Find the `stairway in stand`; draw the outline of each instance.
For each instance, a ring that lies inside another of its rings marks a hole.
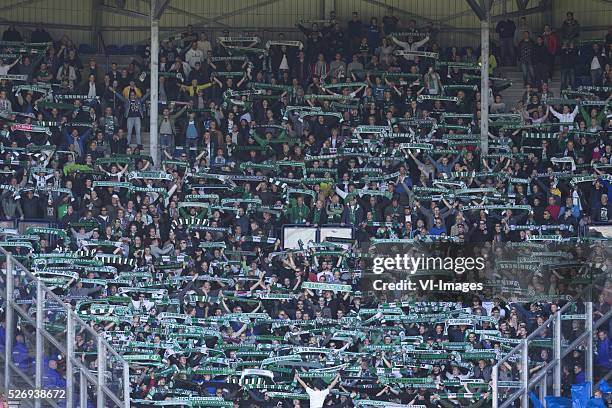
[[[510,79],[513,85],[501,92],[501,94],[506,105],[508,111],[512,109],[521,98],[524,92],[525,87],[523,86],[522,71],[517,67],[515,66],[501,67],[502,77]],[[554,73],[552,81],[549,84],[549,89],[554,93],[555,97],[560,96],[560,88],[561,84],[560,79],[560,73],[557,69]]]

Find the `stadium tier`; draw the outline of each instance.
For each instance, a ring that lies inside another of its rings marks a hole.
[[[77,47],[67,35],[51,36],[42,25],[30,33],[9,25],[0,42],[0,211],[1,290],[0,357],[3,406],[66,407],[226,407],[231,408],[480,407],[604,407],[611,403],[612,349],[609,336],[612,325],[611,249],[612,217],[612,28],[594,41],[581,33],[578,13],[532,28],[519,11],[490,18],[491,10],[470,2],[492,39],[479,46],[454,43],[440,37],[446,26],[388,14],[383,19],[351,13],[343,22],[333,11],[327,19],[299,22],[294,33],[228,32],[218,35],[190,26],[172,37],[159,34],[154,16],[151,46],[107,46],[101,56],[88,43]],[[101,3],[100,7],[134,16],[139,13]],[[171,2],[151,1],[157,15]]]

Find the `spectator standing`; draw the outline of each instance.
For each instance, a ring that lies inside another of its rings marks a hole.
[[[23,39],[19,31],[18,32],[14,25],[10,25],[4,32],[2,37],[2,41],[13,42],[19,42],[23,41]]]
[[[114,94],[124,103],[124,114],[127,120],[127,136],[128,144],[133,144],[132,133],[133,131],[135,133],[136,143],[139,147],[142,145],[141,132],[141,123],[145,113],[145,109],[144,104],[148,97],[150,92],[149,90],[143,97],[137,97],[136,92],[132,90],[130,90],[128,99],[124,97],[113,89]]]
[[[353,54],[359,50],[359,45],[361,40],[363,29],[363,25],[361,21],[357,12],[353,12],[352,17],[347,26],[348,35],[350,39],[350,52]]]
[[[568,86],[572,89],[576,88],[575,87],[575,65],[577,62],[577,58],[578,54],[573,42],[565,41],[563,44],[560,55],[561,75],[561,90],[568,88]]]
[[[34,43],[44,43],[51,42],[53,41],[51,35],[43,28],[44,24],[41,22],[39,27],[37,27],[35,31],[32,33],[31,38],[31,42]]]
[[[384,16],[382,21],[383,23],[383,27],[384,33],[385,35],[389,35],[397,31],[397,27],[399,23],[399,18],[393,15],[393,8],[389,6],[388,11],[388,15]]]
[[[379,45],[381,33],[376,17],[372,17],[370,24],[366,31],[367,39],[368,39],[368,43],[372,49],[376,49]]]
[[[534,45],[529,35],[530,35],[528,31],[523,31],[523,38],[520,42],[518,46],[518,58],[523,76],[524,85],[533,84],[535,76],[533,61]]]
[[[602,79],[603,68],[605,67],[607,61],[604,53],[600,49],[599,44],[595,43],[592,45],[593,49],[593,55],[590,62],[589,66],[591,79],[591,85],[596,86],[601,85]]]
[[[496,32],[500,35],[501,51],[501,58],[500,65],[514,65],[516,58],[515,53],[514,42],[514,38],[516,30],[516,24],[510,19],[502,20],[498,23],[496,27]]]
[[[555,58],[559,50],[559,41],[558,37],[549,24],[545,24],[544,29],[543,37],[547,49],[548,55],[548,79],[551,80],[553,76]]]
[[[518,50],[518,47],[523,38],[523,32],[525,31],[529,31],[527,32],[532,33],[533,31],[527,22],[526,17],[520,17],[519,22],[514,35],[514,43]]]
[[[574,19],[574,12],[566,12],[566,18],[562,25],[561,31],[562,41],[575,41],[578,39],[580,32],[580,26],[577,20]]]
[[[205,54],[202,50],[198,48],[198,44],[195,40],[191,45],[191,48],[186,52],[185,57],[186,62],[189,64],[190,68],[194,69],[197,62],[202,62]]]
[[[197,43],[197,48],[203,52],[203,56],[207,58],[208,54],[212,52],[212,46],[210,42],[207,37],[207,33],[200,33],[199,35],[199,39]]]
[[[535,77],[535,81],[539,84],[547,81],[548,77],[549,63],[549,59],[548,50],[544,40],[544,36],[538,36],[534,48],[533,57]]]

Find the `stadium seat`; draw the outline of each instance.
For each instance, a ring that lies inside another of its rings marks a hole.
[[[119,53],[122,55],[133,55],[135,54],[135,50],[134,46],[130,45],[124,45],[120,47]]]
[[[108,45],[106,48],[106,53],[110,55],[116,55],[120,54],[120,50],[118,46],[116,45]]]
[[[80,54],[86,55],[95,54],[95,52],[94,48],[89,45],[90,44],[83,43],[79,45],[78,50],[79,54]]]
[[[136,54],[139,56],[143,55],[147,47],[146,45],[139,45],[137,46],[136,47]]]

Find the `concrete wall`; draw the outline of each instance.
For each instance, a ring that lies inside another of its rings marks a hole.
[[[353,11],[359,12],[363,22],[374,16],[380,19],[392,11],[404,23],[413,16],[420,25],[424,24],[423,18],[442,22],[439,41],[444,46],[453,44],[476,45],[480,38],[473,32],[479,28],[479,22],[464,0],[237,0],[172,0],[161,21],[162,36],[181,30],[188,24],[199,25],[215,36],[228,29],[235,34],[239,33],[231,27],[247,27],[247,33],[256,33],[266,39],[275,38],[278,32],[283,32],[290,38],[301,38],[301,34],[295,31],[295,23],[301,19],[321,19],[327,1],[329,9],[335,9],[344,26]],[[93,0],[1,0],[0,5],[0,30],[5,30],[7,21],[25,23],[20,29],[24,31],[32,29],[41,21],[55,37],[65,34],[69,35],[75,43],[90,43],[93,20],[92,7]],[[552,20],[554,26],[560,26],[567,10],[572,10],[582,25],[607,25],[612,21],[612,7],[603,0],[583,0],[577,8],[575,0],[553,0],[552,9],[547,13],[532,14],[527,17],[530,25],[539,31],[544,23]],[[149,31],[147,21],[103,11],[100,16],[103,36],[106,44],[127,44],[147,41]],[[517,11],[515,0],[495,0],[493,15]],[[148,0],[127,0],[126,9],[147,14],[150,8]],[[603,31],[585,34],[584,38],[601,37]],[[65,29],[66,24],[80,26],[75,29]],[[106,4],[115,6],[115,0],[106,0]],[[537,2],[533,0],[528,7],[533,7]]]

